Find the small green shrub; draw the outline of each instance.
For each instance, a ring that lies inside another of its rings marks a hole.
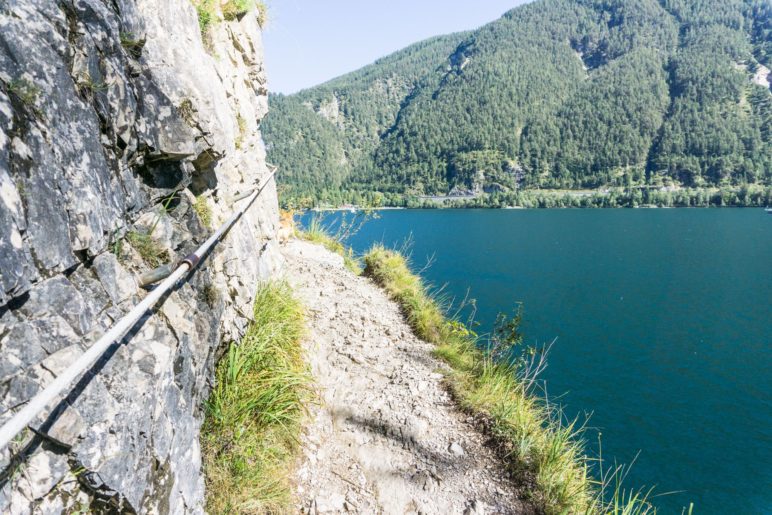
[[[232,344],[216,367],[216,383],[207,404],[207,414],[202,430],[202,449],[207,488],[207,512],[212,513],[290,513],[292,485],[290,477],[292,465],[299,446],[299,437],[306,406],[312,399],[309,374],[300,342],[304,331],[304,310],[286,282],[268,283],[259,289],[253,308],[253,321],[241,342]]]

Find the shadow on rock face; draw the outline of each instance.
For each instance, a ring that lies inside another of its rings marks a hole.
[[[182,162],[178,161],[159,160],[148,162],[144,166],[138,167],[136,171],[146,185],[152,188],[168,190],[184,187],[186,182],[190,181],[190,173]]]
[[[64,398],[51,410],[49,415],[40,423],[32,423],[28,426],[34,435],[19,449],[12,451],[9,460],[0,464],[0,493],[10,483],[38,449],[42,447],[47,453],[65,457],[71,471],[77,478],[83,490],[89,493],[92,498],[92,508],[105,513],[138,513],[126,498],[104,481],[98,472],[85,469],[76,453],[71,452],[72,444],[58,440],[49,434],[50,430],[87,389],[121,347],[130,343],[133,337],[139,333],[145,324],[163,304],[174,290],[169,290],[159,301],[154,310],[145,314],[120,341],[114,342],[97,361],[88,369],[71,389],[69,394]]]
[[[218,182],[215,170],[219,157],[208,152],[202,152],[199,156],[193,163],[195,170],[192,175],[191,181],[189,187],[192,193],[197,196],[208,190],[213,190],[217,188]]]

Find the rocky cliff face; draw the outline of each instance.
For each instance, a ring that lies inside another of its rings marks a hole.
[[[139,235],[149,233],[157,254],[181,257],[196,248],[211,232],[199,215],[209,210],[214,228],[233,210],[229,199],[268,175],[259,124],[267,109],[259,23],[255,13],[213,24],[203,42],[195,9],[187,0],[0,0],[0,400],[0,424],[50,381],[144,296],[134,277],[149,268]],[[4,513],[57,513],[83,509],[134,512],[202,512],[203,492],[198,435],[215,357],[222,341],[237,340],[244,329],[256,286],[282,266],[275,235],[278,218],[275,188],[270,183],[243,219],[191,277],[173,293],[77,385],[68,398],[54,405],[9,449],[0,450],[0,510]]]

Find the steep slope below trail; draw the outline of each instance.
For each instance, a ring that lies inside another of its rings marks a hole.
[[[304,454],[296,474],[298,508],[304,513],[344,512],[375,513],[529,513],[534,510],[518,499],[520,492],[468,417],[458,411],[442,384],[442,364],[431,356],[432,346],[414,336],[395,303],[368,279],[355,276],[345,269],[342,258],[317,245],[292,240],[283,247],[288,278],[308,309],[309,334],[305,343],[321,402],[314,410],[303,442]]]

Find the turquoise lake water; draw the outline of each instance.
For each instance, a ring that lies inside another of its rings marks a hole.
[[[656,486],[656,493],[679,492],[655,498],[661,513],[678,513],[692,501],[698,514],[772,514],[772,217],[759,209],[619,210],[385,210],[348,241],[360,253],[376,241],[399,247],[412,234],[412,266],[418,271],[433,256],[432,264],[421,274],[459,299],[468,294],[477,301],[479,329],[489,331],[498,312],[510,312],[517,302],[524,303],[524,330],[528,344],[555,341],[544,376],[550,396],[565,406],[568,416],[590,414],[589,453],[597,453],[597,431],[602,432],[603,458],[628,464],[639,454],[627,479],[628,486]]]

